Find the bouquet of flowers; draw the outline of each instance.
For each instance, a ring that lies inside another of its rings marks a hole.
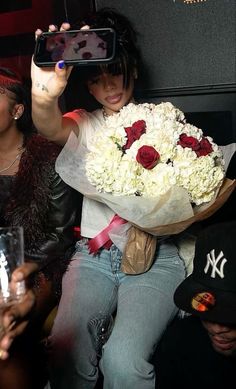
[[[183,112],[178,109],[168,102],[159,104],[128,104],[118,113],[107,118],[101,130],[97,130],[92,141],[87,147],[79,142],[76,135],[72,132],[66,145],[57,160],[56,168],[65,182],[80,192],[86,197],[106,204],[115,215],[127,223],[114,228],[114,219],[106,229],[106,239],[110,239],[123,251],[122,270],[130,274],[136,274],[147,270],[150,266],[152,257],[155,252],[156,236],[161,236],[177,234],[185,230],[193,223],[211,216],[227,199],[234,188],[235,184],[228,183],[224,176],[224,163],[220,149],[210,137],[204,136],[202,130],[186,122]]]
[[[170,103],[166,102],[157,105],[153,104],[142,104],[136,105],[132,103],[124,107],[118,114],[108,117],[104,128],[96,133],[91,149],[87,155],[85,168],[87,177],[91,184],[95,186],[98,192],[111,194],[115,196],[137,196],[146,198],[156,198],[165,194],[172,188],[177,187],[185,189],[192,205],[200,205],[213,199],[224,178],[224,163],[220,150],[210,137],[204,136],[202,130],[186,122],[184,114]]]

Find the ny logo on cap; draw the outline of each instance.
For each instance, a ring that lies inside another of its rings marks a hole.
[[[217,273],[221,278],[224,278],[224,274],[223,269],[224,271],[224,265],[226,264],[227,260],[228,259],[224,258],[224,253],[221,251],[217,257],[215,257],[215,249],[213,249],[207,255],[207,261],[206,265],[204,269],[204,272],[207,273],[211,265],[212,268],[210,276],[214,279]],[[219,269],[217,266],[219,263]]]

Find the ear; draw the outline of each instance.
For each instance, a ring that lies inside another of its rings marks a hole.
[[[12,114],[15,120],[18,120],[22,115],[24,111],[24,105],[22,104],[16,104],[13,109],[13,110]]]

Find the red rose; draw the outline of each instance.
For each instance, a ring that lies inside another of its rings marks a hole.
[[[184,132],[183,134],[181,134],[179,139],[178,144],[182,146],[184,148],[188,147],[195,151],[199,149],[200,148],[200,144],[198,140],[195,138],[191,136],[187,136]]]
[[[159,153],[158,153],[154,147],[150,146],[147,146],[143,145],[145,146],[140,147],[136,156],[136,160],[145,168],[147,169],[151,169],[155,167],[160,157]]]
[[[135,131],[135,132],[138,137],[137,139],[139,139],[142,134],[146,132],[146,122],[143,120],[139,120],[135,122],[134,122],[132,126],[132,127]]]
[[[199,150],[196,151],[196,153],[198,157],[202,156],[206,156],[207,155],[213,151],[212,145],[211,144],[207,138],[203,137],[200,142],[199,144],[200,146]]]
[[[139,139],[143,133],[144,134],[146,131],[146,124],[144,120],[139,120],[135,122],[134,122],[131,127],[129,127],[125,128],[125,129],[127,136],[127,141],[125,145],[123,146],[123,150],[129,149],[135,141]]]

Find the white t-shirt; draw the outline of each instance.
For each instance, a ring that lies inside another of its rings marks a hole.
[[[71,155],[72,153],[76,157],[77,146],[83,144],[89,151],[94,134],[97,130],[101,129],[104,124],[104,120],[102,110],[99,109],[91,113],[80,109],[66,114],[63,116],[69,117],[76,121],[79,126],[80,130],[79,136],[77,138],[73,132],[59,155],[56,162],[56,170],[63,180],[69,185],[76,189],[77,187],[74,177],[76,168]],[[108,226],[115,213],[106,205],[97,201],[88,198],[84,196],[82,209],[81,230],[81,235],[84,237],[92,238]]]

